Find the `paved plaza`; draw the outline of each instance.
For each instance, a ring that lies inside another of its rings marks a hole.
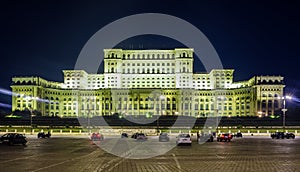
[[[262,172],[274,171],[291,172],[300,171],[300,138],[292,139],[278,140],[263,136],[249,136],[242,138],[235,138],[230,142],[209,142],[202,144],[198,144],[195,140],[191,146],[176,146],[165,154],[146,159],[134,159],[118,157],[103,150],[87,138],[81,137],[55,137],[48,139],[38,139],[33,137],[29,137],[27,146],[15,145],[16,146],[0,145],[0,167],[1,171],[30,171],[34,172],[45,171],[62,171],[73,172],[77,171],[130,172],[152,172],[156,171],[161,172],[197,172],[206,171],[239,172],[249,171]],[[160,147],[167,143],[154,142],[158,136],[151,136],[147,142],[152,142]],[[128,137],[128,141],[124,140],[124,147],[133,140]],[[102,144],[110,138],[105,138]],[[145,144],[145,142],[141,142],[140,144]],[[147,149],[144,153],[147,154]],[[121,149],[119,147],[114,149]]]

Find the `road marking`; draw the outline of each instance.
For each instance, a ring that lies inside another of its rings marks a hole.
[[[128,151],[124,152],[121,156],[111,160],[112,161],[110,161],[106,163],[105,164],[103,167],[98,170],[98,171],[102,172],[101,171],[105,170],[109,172],[111,171],[123,162],[132,155],[133,152],[137,150],[137,149],[143,145],[142,143],[140,144],[138,144],[136,145]],[[120,160],[111,167],[107,170],[105,169],[110,166],[110,164],[116,161],[116,160]]]
[[[173,152],[172,155],[176,164],[179,171],[180,172],[181,172],[181,167],[175,154]]]
[[[66,160],[62,162],[57,163],[47,166],[34,170],[30,171],[32,172],[36,172],[39,171],[53,167],[63,164],[67,162],[73,161],[79,159],[89,156],[99,151],[96,150],[90,153],[89,154],[74,158]]]
[[[19,160],[32,158],[46,155],[48,154],[44,154],[42,155],[35,155],[24,157],[17,158],[4,161],[1,161],[0,164],[10,162]]]

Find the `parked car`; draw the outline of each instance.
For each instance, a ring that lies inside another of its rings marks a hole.
[[[169,142],[170,139],[168,133],[164,132],[162,132],[161,134],[160,132],[159,138],[159,142]]]
[[[139,133],[134,133],[131,137],[131,138],[136,139],[137,138],[137,134]]]
[[[26,145],[27,141],[25,136],[23,134],[15,133],[7,133],[0,137],[0,141],[1,143],[5,143],[9,145],[19,144]]]
[[[147,139],[146,135],[143,133],[137,133],[136,138],[137,141],[146,141]]]
[[[285,138],[290,139],[290,138],[295,139],[295,137],[294,133],[286,133],[285,136]]]
[[[92,133],[91,138],[92,141],[97,141],[104,140],[104,136],[102,134],[98,133]]]
[[[201,135],[198,139],[198,142],[204,141],[205,142],[213,142],[214,137],[213,136],[212,134],[205,134]]]
[[[272,133],[271,136],[272,139],[286,139],[284,138],[289,139],[291,139],[289,138],[295,139],[295,137],[294,133],[290,133],[278,132],[274,132],[276,133]]]
[[[121,138],[128,138],[128,134],[126,133],[122,133],[121,136]]]
[[[190,135],[188,134],[179,134],[177,137],[176,144],[179,145],[184,144],[192,146],[190,145],[192,145],[192,141]]]
[[[285,136],[284,132],[276,132],[271,134],[271,138],[273,139],[277,138],[275,139],[284,139],[285,137]]]
[[[221,133],[223,134],[219,134],[217,137],[217,141],[219,142],[224,141],[226,142],[226,141],[230,142],[233,136],[231,134],[227,133]]]
[[[47,138],[45,137],[50,138],[51,137],[51,133],[49,131],[46,135],[44,132],[39,132],[37,135],[38,138]]]
[[[241,132],[238,132],[234,134],[233,137],[241,137],[242,138],[243,137]]]

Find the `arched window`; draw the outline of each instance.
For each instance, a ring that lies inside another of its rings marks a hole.
[[[272,106],[272,100],[268,100],[268,108],[270,109]]]
[[[266,108],[266,100],[262,100],[262,108]]]
[[[274,108],[279,108],[279,105],[278,100],[274,100]]]
[[[114,68],[112,66],[111,71],[113,74],[114,72]]]

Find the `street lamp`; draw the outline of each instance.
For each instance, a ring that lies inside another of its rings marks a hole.
[[[160,95],[159,97],[160,101],[160,107],[161,115],[163,115],[162,106],[162,102],[165,98],[165,96],[164,95]],[[157,134],[159,134],[159,120],[160,114],[157,119]]]
[[[215,103],[216,101],[216,107],[215,111],[216,115],[216,129],[218,129],[219,119],[219,109],[223,114],[224,108],[223,101],[224,101],[227,99],[223,96],[219,96],[217,97]],[[220,109],[219,108],[219,104],[218,106],[219,102],[219,99],[221,102],[221,109]],[[221,116],[222,119],[222,114]]]
[[[35,115],[33,113],[33,109],[31,108],[29,108],[30,114],[30,122],[31,134],[33,134],[33,118]]]
[[[262,111],[258,111],[257,113],[259,114],[258,117],[261,118],[263,113]]]
[[[284,96],[282,97],[278,97],[278,99],[282,99],[283,101],[283,110],[282,108],[283,116],[283,128],[285,128],[285,121],[286,123],[285,115],[287,110],[286,105],[286,99],[290,100],[293,98],[290,96]]]
[[[123,129],[123,119],[121,118],[123,118],[122,114],[118,114],[120,115],[118,116],[121,121],[121,129]]]
[[[33,114],[32,113],[32,109],[30,109],[30,124],[31,130],[31,134],[33,134],[33,130],[32,121]]]

